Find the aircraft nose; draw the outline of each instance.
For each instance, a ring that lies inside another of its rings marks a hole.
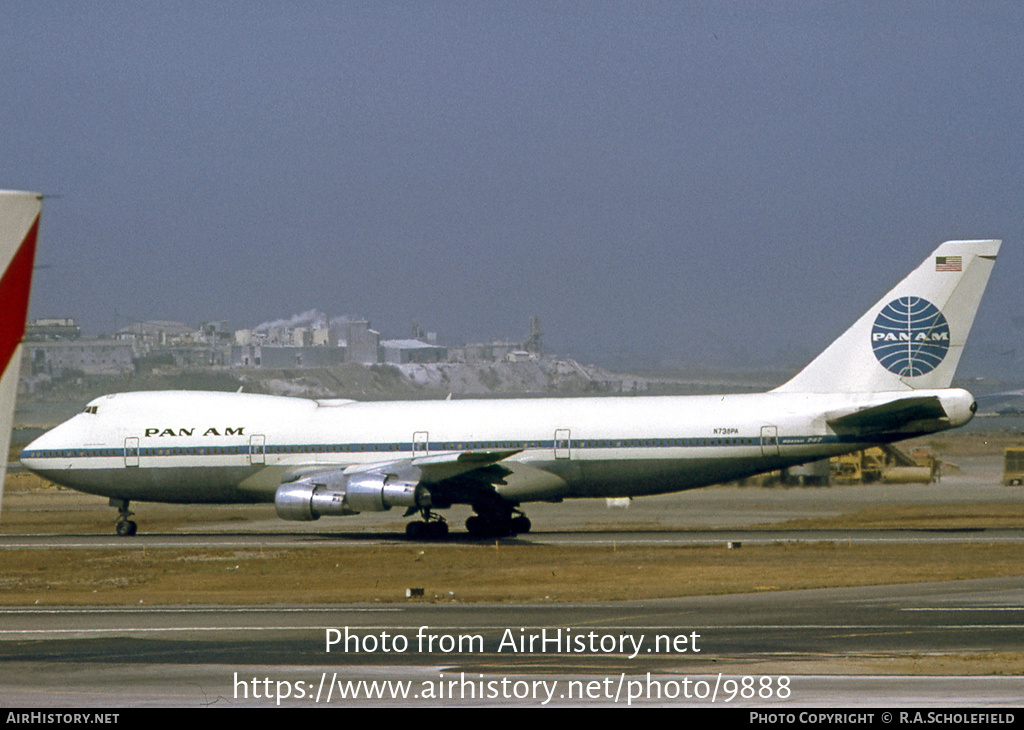
[[[59,456],[60,445],[54,434],[55,429],[51,429],[30,442],[21,452],[19,457],[22,465],[33,472],[46,467],[46,458],[49,457],[51,466],[53,457]]]
[[[22,465],[28,469],[33,470],[39,466],[39,454],[45,450],[43,444],[45,440],[45,434],[35,439],[26,446],[20,453],[19,458]]]

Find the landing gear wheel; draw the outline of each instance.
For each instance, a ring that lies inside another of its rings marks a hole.
[[[418,540],[440,540],[446,538],[450,532],[446,521],[438,515],[431,513],[428,511],[424,513],[424,521],[417,521],[408,523],[406,527],[406,535],[409,539]]]
[[[492,503],[485,504],[476,504],[472,506],[477,513],[466,520],[466,528],[470,535],[476,537],[505,537],[529,532],[531,528],[531,522],[518,508],[506,503]]]
[[[134,521],[128,520],[119,520],[116,525],[116,534],[123,537],[126,536],[132,536],[136,534],[137,530],[137,525]]]
[[[110,501],[111,506],[117,506],[119,514],[115,529],[117,535],[124,537],[136,535],[137,529],[137,524],[129,518],[133,515],[129,508],[129,500],[117,500],[112,498]]]
[[[466,521],[466,527],[468,532],[475,537],[505,537],[513,533],[512,522],[510,519],[498,517],[490,515],[478,515],[469,517]]]

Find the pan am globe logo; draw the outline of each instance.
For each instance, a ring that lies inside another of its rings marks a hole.
[[[912,377],[924,375],[935,369],[945,358],[950,342],[949,326],[941,311],[930,302],[920,297],[909,296],[899,298],[886,305],[877,316],[871,331],[872,348],[881,365],[891,372],[902,377]]]

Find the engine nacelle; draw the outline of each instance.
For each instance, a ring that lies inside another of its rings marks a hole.
[[[340,472],[329,472],[280,486],[275,493],[275,505],[279,517],[286,520],[309,521],[318,519],[325,515],[348,515],[371,511],[385,511],[395,506],[402,507],[427,508],[431,505],[429,490],[420,484],[402,480],[392,475],[373,473],[356,474],[347,476]]]

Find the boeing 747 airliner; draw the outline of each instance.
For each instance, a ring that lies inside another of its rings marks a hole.
[[[41,194],[16,191],[0,191],[0,269],[3,273],[0,279],[0,450],[0,502],[2,499],[21,357],[21,342],[25,329],[41,207]]]
[[[274,502],[281,519],[302,520],[400,508],[423,517],[407,525],[410,538],[437,538],[448,534],[447,522],[435,511],[464,503],[476,512],[465,523],[473,535],[507,535],[529,531],[531,521],[520,511],[523,503],[574,498],[655,495],[714,484],[963,425],[977,408],[969,391],[949,388],[1001,242],[994,240],[945,242],[793,379],[769,393],[732,395],[363,403],[345,400],[313,400],[238,393],[146,392],[111,395],[92,400],[83,412],[32,442],[20,456],[23,464],[48,480],[107,498],[119,509],[118,534],[134,534],[129,505],[132,500],[186,503]]]

